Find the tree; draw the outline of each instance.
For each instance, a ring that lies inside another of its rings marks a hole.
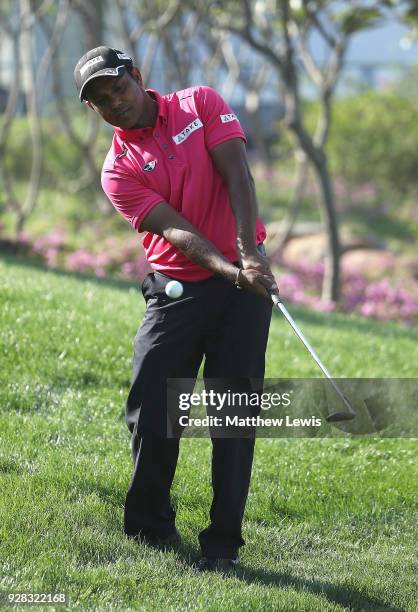
[[[35,208],[40,187],[43,162],[43,137],[40,113],[42,98],[51,61],[57,47],[68,16],[69,0],[46,0],[35,2],[28,0],[17,0],[13,2],[8,2],[7,13],[0,12],[0,27],[5,35],[12,41],[13,55],[13,71],[14,77],[9,92],[6,108],[0,130],[0,173],[5,191],[5,205],[12,213],[15,219],[15,231],[18,235],[22,230],[27,219]],[[7,167],[4,153],[7,145],[13,120],[16,112],[19,95],[22,91],[25,99],[31,140],[31,169],[24,198],[16,197],[12,173]],[[33,51],[35,45],[34,36],[34,29],[38,20],[46,15],[53,18],[53,24],[49,41],[39,63]]]
[[[340,240],[331,179],[325,147],[332,118],[332,101],[347,49],[352,36],[362,29],[371,27],[384,17],[384,9],[392,6],[392,2],[369,2],[353,1],[346,5],[328,0],[244,0],[240,2],[214,0],[189,2],[189,9],[198,11],[199,15],[212,29],[227,31],[244,41],[273,67],[279,78],[283,91],[286,124],[294,135],[300,152],[301,165],[307,159],[314,170],[320,190],[320,210],[327,237],[327,251],[323,292],[323,299],[337,301],[339,296],[339,274]],[[303,71],[317,89],[320,106],[320,113],[315,130],[310,132],[305,122],[302,103],[301,78]],[[313,33],[322,40],[325,60],[319,65],[308,45]]]

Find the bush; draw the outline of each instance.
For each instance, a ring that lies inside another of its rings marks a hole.
[[[393,194],[404,196],[415,191],[417,186],[416,171],[418,164],[418,148],[416,142],[416,126],[418,122],[418,107],[415,99],[394,91],[382,92],[369,91],[354,96],[336,100],[333,112],[333,118],[327,150],[332,171],[354,185],[373,183],[381,190],[388,191]]]
[[[70,141],[57,118],[48,117],[42,120],[43,133],[44,161],[42,176],[42,188],[49,188],[63,187],[69,181],[78,181],[82,172],[83,161],[82,153],[76,145]],[[30,174],[32,153],[30,129],[28,119],[25,117],[14,119],[5,152],[6,165],[16,180],[27,181]],[[97,159],[103,160],[111,141],[111,136],[105,132],[105,128],[102,128],[96,145]],[[80,114],[74,118],[78,135],[80,136],[80,130],[79,126],[85,124],[85,116]],[[93,186],[93,190],[98,190],[100,186]]]

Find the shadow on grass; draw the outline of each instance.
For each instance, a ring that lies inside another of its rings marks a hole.
[[[286,572],[277,572],[260,569],[250,569],[243,564],[225,574],[218,573],[219,579],[229,578],[235,578],[250,585],[254,584],[282,588],[290,587],[299,591],[309,592],[314,595],[325,596],[329,602],[355,610],[382,612],[404,612],[403,608],[390,605],[375,597],[364,594],[353,587],[334,584],[328,581],[312,580],[298,577]],[[147,544],[142,541],[136,542],[136,546],[142,546],[165,553],[173,550],[180,561],[193,568],[201,556],[197,547],[182,539],[181,544],[174,548],[166,550]],[[197,572],[197,576],[203,575]]]
[[[277,572],[260,569],[251,569],[243,565],[241,565],[227,574],[218,574],[220,579],[231,577],[238,579],[248,584],[254,584],[282,588],[290,587],[296,590],[308,592],[314,595],[325,596],[330,603],[338,604],[356,610],[360,610],[380,612],[403,612],[403,608],[388,605],[384,602],[375,597],[366,595],[352,587],[334,584],[328,581],[311,580],[297,577],[287,572]],[[173,547],[163,548],[149,544],[141,540],[137,541],[122,534],[120,535],[138,546],[162,553],[175,552],[177,558],[187,566],[194,567],[200,557],[199,548],[182,538],[180,545]],[[98,487],[97,483],[93,488],[91,483],[87,491],[95,490],[99,497],[116,508],[120,508],[123,503],[123,496],[121,492],[115,492],[113,488],[107,487]],[[114,531],[116,526],[115,521],[107,526],[110,531]]]
[[[284,588],[289,587],[316,595],[325,596],[330,603],[338,604],[351,609],[380,612],[403,612],[403,608],[388,605],[376,597],[365,595],[354,588],[347,587],[329,582],[299,578],[288,573],[250,569],[242,565],[226,574],[218,574],[220,579],[231,577],[238,579],[246,583]],[[199,558],[197,548],[182,540],[181,544],[176,550],[176,556],[187,565],[193,567]],[[149,547],[141,542],[136,545]],[[168,552],[163,550],[160,552]]]
[[[377,598],[365,595],[353,588],[333,584],[329,582],[323,582],[316,580],[309,580],[296,577],[288,573],[262,570],[252,570],[242,567],[234,573],[237,578],[249,584],[256,583],[268,586],[288,587],[309,592],[316,595],[326,596],[328,600],[332,603],[343,605],[356,610],[367,610],[379,612],[403,612],[403,609],[395,607],[389,606]]]

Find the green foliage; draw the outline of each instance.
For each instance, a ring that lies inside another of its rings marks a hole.
[[[382,13],[377,9],[356,7],[345,11],[339,14],[335,20],[344,34],[349,35],[353,34],[358,31],[372,27],[378,24],[382,19]]]
[[[15,118],[11,126],[9,137],[5,150],[5,163],[8,169],[13,175],[14,179],[25,179],[29,176],[31,164],[31,150],[28,144],[30,141],[30,131],[28,122],[26,118]]]
[[[393,193],[404,195],[416,189],[417,184],[418,150],[416,138],[416,127],[418,123],[418,109],[416,100],[394,91],[380,93],[369,91],[359,95],[337,100],[334,105],[333,118],[327,150],[333,171],[351,183],[357,184],[373,181],[382,189],[386,189]]]
[[[44,155],[41,179],[41,189],[38,197],[36,210],[28,219],[25,225],[25,230],[30,232],[47,231],[57,224],[71,231],[78,231],[81,224],[99,218],[97,203],[99,197],[104,199],[99,180],[85,181],[89,174],[87,163],[78,145],[72,142],[57,118],[46,116],[43,120],[43,151]],[[9,138],[5,150],[5,164],[9,173],[13,178],[13,188],[15,196],[23,202],[27,190],[28,178],[31,172],[32,152],[30,130],[27,118],[17,118],[13,121]],[[111,141],[111,136],[103,124],[95,148],[95,156],[98,173]],[[82,112],[76,111],[80,114],[72,116],[74,130],[81,143],[86,139],[82,132],[85,128],[85,116]],[[0,210],[2,224],[10,234],[14,232],[14,219],[8,210]]]
[[[418,7],[416,1],[417,0],[408,0],[403,2],[405,10],[404,18],[406,22],[412,25],[417,23],[418,17]]]
[[[43,119],[44,147],[44,165],[42,177],[42,184],[44,188],[51,186],[63,186],[70,181],[79,181],[83,168],[83,160],[78,147],[70,140],[57,119],[48,117]],[[30,130],[27,118],[16,118],[12,124],[10,135],[5,152],[6,165],[16,181],[27,181],[30,172],[32,152],[30,144]],[[110,137],[102,129],[96,147],[101,156],[106,150],[110,143]],[[79,117],[72,117],[76,131],[82,141],[80,125],[85,124],[85,117],[80,113]],[[97,190],[97,185],[92,187]]]

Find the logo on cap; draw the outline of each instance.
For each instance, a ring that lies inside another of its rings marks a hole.
[[[156,166],[156,160],[152,160],[143,166],[143,170],[149,172],[154,170]]]
[[[80,102],[85,99],[84,90],[86,85],[92,80],[98,77],[105,76],[118,77],[122,69],[131,68],[133,65],[133,60],[125,53],[116,49],[104,46],[100,46],[87,52],[78,62],[74,72],[74,76],[79,95]]]
[[[85,65],[80,68],[80,75],[83,76],[83,75],[88,69],[89,68],[97,63],[104,61],[103,57],[100,55],[94,58],[93,58],[84,64]]]

